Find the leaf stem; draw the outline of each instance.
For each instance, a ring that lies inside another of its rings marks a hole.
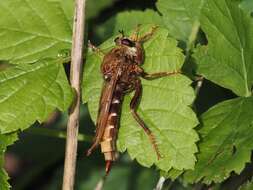
[[[194,44],[196,40],[200,25],[199,21],[195,20],[193,24],[192,29],[190,35],[188,39],[187,48],[187,52],[189,52],[193,47],[194,49]]]
[[[76,165],[77,148],[79,123],[80,108],[81,90],[81,75],[83,59],[83,49],[85,22],[85,14],[86,0],[75,0],[75,13],[73,25],[73,36],[72,43],[71,60],[70,81],[71,85],[75,92],[75,99],[71,108],[70,107],[70,112],[68,120],[67,129],[67,134],[65,156],[63,183],[62,190],[73,190],[74,188]]]
[[[105,179],[106,179],[105,176],[101,178],[96,185],[94,189],[95,190],[102,190],[104,185]]]
[[[164,184],[166,180],[165,177],[161,176],[158,181],[156,186],[154,190],[162,190]]]
[[[61,138],[65,139],[67,135],[68,134],[64,131],[60,131],[62,130],[48,128],[40,127],[34,127],[36,128],[31,128],[26,131],[26,132],[37,135],[41,135],[51,137]],[[92,136],[87,135],[83,134],[78,134],[78,141],[82,141],[91,142],[92,140]]]
[[[200,77],[197,79],[197,83],[195,88],[195,92],[196,98],[199,94],[199,92],[203,84],[204,77]]]

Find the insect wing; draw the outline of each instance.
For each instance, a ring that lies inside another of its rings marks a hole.
[[[89,148],[87,155],[91,154],[92,151],[100,142],[104,132],[108,118],[112,100],[113,99],[113,95],[118,79],[119,78],[121,73],[121,69],[119,68],[116,73],[116,74],[112,76],[109,82],[106,82],[104,83],[100,99],[99,109],[98,114],[96,126],[96,131],[95,138],[93,144],[90,149]]]

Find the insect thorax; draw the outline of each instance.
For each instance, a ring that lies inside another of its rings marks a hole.
[[[120,46],[113,49],[107,54],[105,56],[103,60],[103,62],[101,66],[101,70],[105,77],[103,78],[110,78],[110,77],[117,72],[118,68],[121,68],[123,75],[129,75],[130,73],[134,74],[134,73],[137,69],[138,65],[143,61],[139,57],[143,58],[142,57],[142,50],[137,48],[138,47],[132,47]]]

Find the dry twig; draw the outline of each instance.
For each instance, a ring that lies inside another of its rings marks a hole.
[[[83,49],[85,21],[85,10],[86,0],[76,0],[75,5],[75,13],[73,27],[72,52],[71,50],[71,64],[70,79],[71,85],[74,90],[76,95],[75,100],[72,107],[70,111],[67,127],[67,133],[66,148],[65,157],[64,170],[63,183],[62,190],[73,190],[74,188],[75,175],[76,163],[77,145],[78,139],[79,117],[80,111],[81,87],[81,77],[83,58]]]

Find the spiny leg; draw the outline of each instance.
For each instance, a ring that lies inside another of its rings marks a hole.
[[[138,41],[138,35],[140,28],[141,24],[138,24],[135,29],[133,33],[130,37],[130,39],[134,41]]]
[[[157,155],[158,159],[162,158],[161,157],[156,143],[155,138],[149,128],[146,127],[144,122],[140,117],[137,112],[137,108],[139,101],[141,97],[142,91],[141,81],[138,78],[135,83],[135,92],[134,96],[131,101],[130,106],[131,112],[134,118],[138,123],[141,128],[142,128],[149,138],[152,145]]]
[[[139,38],[138,37],[137,41],[142,43],[150,39],[154,33],[155,31],[158,27],[159,26],[153,26],[151,29],[151,31],[145,34]]]
[[[142,78],[149,80],[156,79],[162,77],[174,75],[182,73],[180,70],[179,71],[169,72],[163,72],[153,73],[149,74],[145,72],[142,73]]]

